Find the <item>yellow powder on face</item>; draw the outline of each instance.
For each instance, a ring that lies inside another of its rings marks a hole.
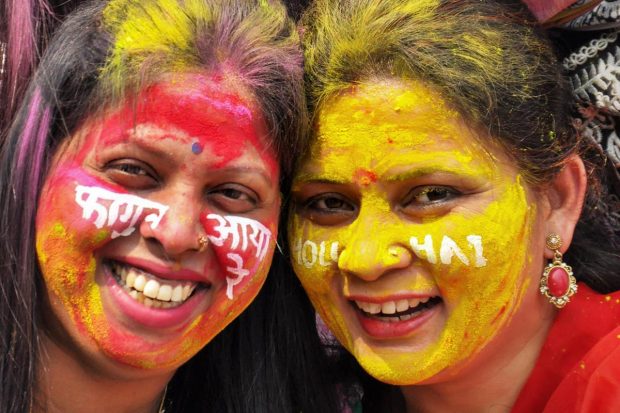
[[[512,167],[489,155],[456,113],[448,108],[439,96],[418,83],[407,81],[363,86],[332,101],[320,112],[316,138],[310,157],[295,180],[294,189],[301,192],[307,183],[329,181],[360,193],[359,210],[356,219],[341,226],[317,225],[298,209],[290,223],[292,246],[310,240],[318,245],[322,242],[339,243],[341,252],[338,262],[345,272],[336,264],[307,266],[294,259],[295,270],[318,311],[343,344],[369,373],[381,381],[394,384],[414,384],[461,364],[473,357],[504,327],[517,309],[529,284],[526,267],[532,225],[536,218],[536,207],[528,202],[523,182]],[[433,240],[436,262],[415,256],[412,251],[411,277],[401,277],[381,293],[406,291],[423,292],[435,289],[439,291],[445,308],[445,318],[437,328],[401,340],[379,343],[355,333],[357,320],[347,315],[342,295],[347,293],[348,277],[388,266],[392,257],[386,252],[391,245],[410,246],[411,236],[421,241],[428,237]],[[409,217],[395,212],[394,201],[388,195],[389,183],[412,179],[417,185],[428,184],[425,177],[434,176],[431,184],[442,184],[442,173],[463,177],[475,190],[458,198],[453,209],[436,216]],[[449,264],[443,263],[440,251],[443,238],[448,236],[459,247],[466,262],[453,255]],[[377,182],[361,186],[354,178],[359,167],[377,176]],[[468,236],[480,236],[483,253],[478,255]]]

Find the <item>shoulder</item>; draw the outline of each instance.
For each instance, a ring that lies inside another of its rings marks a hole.
[[[609,294],[599,294],[591,290],[584,285],[580,285],[582,296],[572,304],[576,304],[573,309],[565,314],[560,313],[556,322],[562,334],[556,335],[558,340],[573,348],[566,351],[576,357],[563,360],[571,365],[547,402],[544,412],[564,412],[597,413],[617,411],[620,407],[620,291]],[[562,357],[557,361],[562,364]]]
[[[608,294],[599,294],[580,282],[578,292],[567,306],[560,310],[549,332],[535,366],[512,409],[512,413],[544,412],[549,413],[600,413],[620,411],[620,291]]]
[[[596,343],[579,361],[562,380],[552,395],[547,404],[544,412],[564,412],[597,413],[617,411],[620,407],[620,326],[616,328],[600,339]]]

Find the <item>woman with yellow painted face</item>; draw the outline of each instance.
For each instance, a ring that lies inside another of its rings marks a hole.
[[[20,46],[27,47],[33,40],[27,26],[6,44],[10,70],[0,72],[0,83],[12,84],[10,102],[18,107],[11,121],[1,118],[0,186],[0,413],[165,412],[259,412],[332,411],[335,403],[317,370],[322,355],[319,340],[310,333],[316,318],[282,255],[275,256],[282,188],[288,190],[292,166],[306,141],[302,57],[297,30],[281,2],[266,0],[93,0],[84,2],[58,27],[22,99],[22,77],[14,78]]]
[[[571,127],[568,93],[552,49],[523,6],[516,1],[421,0],[318,0],[303,18],[307,84],[314,125],[312,145],[294,179],[290,222],[290,247],[295,270],[320,316],[364,371],[364,411],[393,412],[501,412],[614,411],[620,408],[620,283],[620,220],[618,199],[607,191],[617,177],[596,143],[577,135]]]

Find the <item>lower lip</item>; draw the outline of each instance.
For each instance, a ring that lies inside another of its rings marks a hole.
[[[437,311],[439,305],[436,305],[407,320],[397,321],[384,321],[378,318],[366,316],[355,307],[354,310],[362,328],[369,336],[379,339],[388,339],[401,338],[409,335],[420,329],[428,320],[434,316]]]
[[[134,321],[146,327],[157,329],[166,329],[170,328],[181,329],[193,321],[193,315],[197,307],[204,301],[205,297],[206,291],[197,291],[186,301],[182,304],[176,307],[165,309],[161,309],[148,307],[134,300],[118,283],[107,267],[105,269],[105,279],[106,285],[111,293],[110,296],[114,306],[129,318]]]

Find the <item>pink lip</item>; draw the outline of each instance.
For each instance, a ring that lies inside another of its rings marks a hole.
[[[168,266],[158,264],[148,260],[134,257],[111,257],[109,258],[122,264],[126,264],[140,269],[163,279],[182,281],[192,281],[209,285],[211,284],[206,276],[195,271],[187,269],[182,269],[176,270]]]
[[[405,337],[413,333],[425,324],[437,313],[439,305],[436,305],[407,320],[399,321],[384,321],[379,318],[369,317],[361,311],[353,304],[355,313],[363,330],[371,337],[379,339],[395,339]]]
[[[118,283],[106,266],[104,271],[105,283],[110,292],[109,296],[113,305],[129,318],[137,323],[149,328],[162,329],[173,328],[176,330],[181,330],[189,324],[194,318],[195,311],[204,301],[207,290],[202,290],[196,291],[187,301],[176,307],[165,309],[161,309],[148,307],[134,300]]]

